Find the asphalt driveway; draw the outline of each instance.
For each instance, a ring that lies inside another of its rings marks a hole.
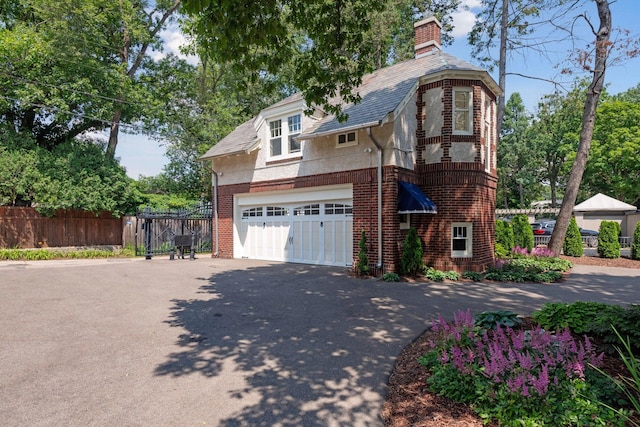
[[[198,259],[194,261],[155,258],[151,260],[88,260],[78,261],[0,262],[0,419],[5,426],[81,426],[380,426],[379,411],[384,398],[386,381],[397,355],[409,341],[419,335],[439,312],[450,318],[455,310],[469,308],[473,311],[508,309],[527,315],[547,301],[599,301],[623,304],[640,302],[640,270],[576,267],[570,280],[558,285],[471,283],[388,283],[350,278],[344,269],[240,260]]]

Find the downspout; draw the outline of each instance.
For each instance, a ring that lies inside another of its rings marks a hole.
[[[378,193],[377,200],[378,204],[377,208],[378,214],[377,213],[378,231],[378,261],[377,268],[381,268],[383,264],[382,261],[383,252],[382,241],[382,168],[383,159],[382,154],[383,154],[382,147],[378,141],[374,137],[371,130],[371,127],[367,127],[367,134],[377,149],[377,180],[378,184],[377,193]]]
[[[213,189],[213,208],[215,228],[215,252],[213,253],[213,257],[219,257],[219,235],[218,228],[219,230],[218,215],[218,173],[212,170],[213,184],[214,182]]]

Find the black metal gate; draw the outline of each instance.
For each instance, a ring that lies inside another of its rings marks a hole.
[[[136,215],[135,251],[136,255],[144,255],[148,259],[155,255],[164,254],[169,254],[172,260],[176,253],[184,255],[187,249],[192,260],[195,253],[212,252],[212,209],[211,204],[203,204],[189,209],[158,211],[146,208],[142,211],[138,211]]]

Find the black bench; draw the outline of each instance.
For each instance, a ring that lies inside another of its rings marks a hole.
[[[189,251],[190,255],[189,254],[189,259],[195,259],[195,248],[193,247],[195,238],[196,237],[190,234],[188,235],[175,235],[174,240],[174,245],[178,250],[178,258],[185,259],[184,255],[185,251]],[[173,256],[170,258],[173,259]]]

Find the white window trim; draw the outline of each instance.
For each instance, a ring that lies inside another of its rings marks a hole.
[[[298,136],[302,131],[302,124],[303,118],[301,112],[295,112],[293,113],[285,114],[280,116],[272,117],[265,120],[266,126],[266,143],[267,159],[268,161],[299,157],[302,155],[303,147],[303,141],[300,141],[300,150],[292,152],[290,150],[290,142],[289,140],[290,136]],[[273,156],[271,153],[271,123],[279,120],[281,123],[280,141],[281,147],[281,154]],[[300,131],[292,134],[289,133],[289,119],[296,116],[300,116]]]
[[[473,118],[474,114],[473,107],[473,88],[467,87],[455,87],[452,91],[452,133],[455,135],[473,135]],[[462,92],[470,94],[467,108],[469,112],[467,123],[468,130],[459,130],[455,128],[456,104],[456,92]]]
[[[340,148],[342,147],[346,147],[358,145],[358,132],[356,131],[350,131],[348,132],[344,132],[340,134],[336,135],[336,147]],[[339,143],[339,139],[341,135],[345,137],[345,142],[348,138],[349,133],[354,135],[354,141],[350,141],[343,143]]]
[[[459,223],[451,223],[451,232],[450,236],[451,240],[451,258],[471,258],[473,255],[472,246],[473,248],[473,226],[471,222],[463,222]],[[453,249],[454,231],[455,227],[463,227],[467,229],[466,246],[466,250],[462,251]]]

